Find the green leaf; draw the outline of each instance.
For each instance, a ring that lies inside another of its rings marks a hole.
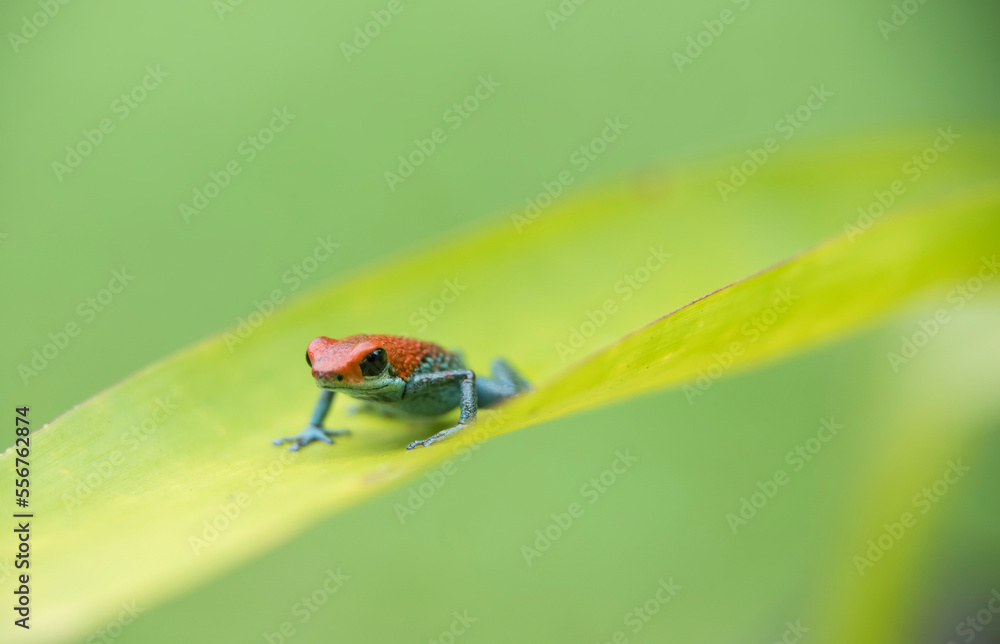
[[[47,582],[34,587],[35,600],[48,614],[36,631],[47,640],[81,634],[124,598],[153,605],[293,536],[318,519],[473,446],[470,441],[668,386],[682,385],[692,398],[725,375],[814,346],[864,325],[919,296],[942,293],[989,265],[1000,244],[1000,187],[980,181],[995,175],[994,141],[985,135],[948,155],[896,200],[893,214],[848,237],[843,225],[858,223],[858,211],[900,176],[901,164],[925,143],[921,137],[832,146],[773,159],[727,200],[720,200],[717,182],[728,177],[728,158],[699,168],[647,174],[596,193],[563,199],[518,229],[510,217],[284,305],[255,302],[247,326],[217,336],[149,368],[70,411],[31,437],[36,472],[31,507],[46,527],[33,534],[34,574]],[[306,342],[318,335],[341,336],[359,332],[412,334],[461,348],[475,368],[484,368],[495,354],[507,357],[537,384],[535,391],[482,416],[475,432],[432,448],[405,452],[403,445],[447,425],[447,421],[419,424],[346,414],[341,399],[326,425],[355,430],[332,447],[314,445],[295,455],[271,445],[268,439],[300,430],[317,394],[301,358]],[[830,241],[743,281],[714,290],[826,238]],[[0,476],[11,485],[13,453],[0,455]],[[665,317],[659,316],[709,292],[705,297]]]
[[[890,220],[854,238],[840,237],[767,271],[713,293],[633,333],[546,383],[543,391],[515,402],[508,408],[536,422],[658,388],[684,383],[689,400],[698,399],[711,384],[732,370],[743,369],[835,337],[878,318],[914,295],[947,291],[978,275],[994,275],[1000,268],[1000,183]],[[897,367],[909,360],[900,354],[889,361]]]

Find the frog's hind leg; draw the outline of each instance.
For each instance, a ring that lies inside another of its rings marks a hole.
[[[513,387],[515,393],[530,389],[531,385],[516,369],[505,360],[501,358],[496,358],[491,365],[491,375],[495,379],[508,384]]]
[[[491,366],[491,376],[478,378],[476,382],[479,405],[483,407],[488,407],[496,404],[520,392],[531,388],[529,383],[506,361],[502,359],[495,359]]]

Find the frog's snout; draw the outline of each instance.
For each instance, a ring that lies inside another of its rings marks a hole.
[[[313,367],[312,373],[314,378],[317,382],[318,386],[330,389],[348,387],[357,385],[361,383],[363,379],[359,370],[355,369],[351,369],[351,365],[341,369],[335,368],[330,368],[324,369],[322,364]]]
[[[343,383],[345,379],[343,373],[325,372],[313,368],[312,374],[318,385],[322,387],[328,385],[334,385],[339,383]]]

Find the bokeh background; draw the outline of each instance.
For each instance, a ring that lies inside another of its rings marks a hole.
[[[574,171],[573,191],[658,166],[736,154],[774,134],[776,122],[821,86],[833,94],[783,148],[904,129],[990,126],[1000,109],[997,3],[987,2],[637,2],[511,2],[493,5],[445,2],[219,2],[6,3],[0,11],[7,47],[0,54],[0,266],[3,315],[0,384],[6,406],[30,403],[36,427],[141,368],[211,334],[235,325],[275,288],[301,294],[491,215],[515,213],[564,169]],[[901,376],[886,367],[885,350],[925,311],[917,310],[837,344],[719,383],[693,407],[680,391],[666,392],[493,440],[403,527],[392,508],[407,497],[405,486],[325,521],[264,556],[166,604],[148,608],[115,641],[273,641],[283,620],[295,623],[294,642],[445,641],[456,611],[476,618],[460,641],[609,641],[618,629],[631,641],[776,641],[799,620],[815,641],[959,641],[954,625],[984,607],[1000,583],[995,465],[1000,454],[996,407],[985,393],[995,381],[997,310],[985,299],[972,306]],[[858,577],[849,560],[824,556],[850,538],[822,507],[892,486],[892,458],[922,426],[965,428],[964,455],[973,472],[873,580]],[[719,508],[733,507],[832,415],[845,430],[745,532],[733,536]],[[641,458],[543,559],[527,567],[518,548],[579,497],[579,488],[627,447]],[[821,240],[820,227],[758,231],[746,250],[773,261]],[[19,371],[51,334],[82,318],[82,332],[35,376]],[[303,623],[293,612],[296,602],[318,589],[329,567],[351,576],[340,591]],[[446,136],[406,181],[390,186],[384,176],[438,127]],[[635,633],[624,619],[670,577],[683,589]],[[583,170],[573,153],[600,133],[609,117],[629,127]],[[294,283],[283,278],[315,248],[319,236],[341,244],[336,253]],[[211,178],[235,160],[241,171],[199,212],[183,214]],[[86,301],[107,285],[116,270],[136,276],[124,292],[98,310]],[[723,10],[732,18],[691,61],[678,66],[675,54],[690,55],[688,39],[719,26]],[[247,141],[271,122],[276,110],[295,117],[252,155]],[[475,110],[456,120],[454,108],[485,80],[493,85]],[[104,122],[106,131],[77,165],[66,150],[92,138]],[[896,29],[882,27],[904,3],[912,12]],[[390,16],[366,45],[356,31]],[[995,622],[974,641],[1000,641]]]

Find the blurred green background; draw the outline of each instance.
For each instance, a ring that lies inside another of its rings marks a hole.
[[[30,404],[36,426],[148,364],[246,317],[275,287],[301,293],[491,214],[517,212],[563,170],[574,171],[572,191],[659,165],[740,153],[775,133],[776,122],[822,85],[834,95],[781,147],[791,149],[845,136],[908,128],[969,127],[993,123],[1000,108],[996,2],[925,3],[887,38],[878,25],[895,11],[892,2],[795,3],[791,2],[585,2],[552,28],[558,2],[473,3],[400,1],[380,32],[348,59],[342,46],[390,7],[387,2],[247,2],[8,3],[0,10],[8,47],[1,55],[0,288],[4,304],[1,387],[6,406]],[[994,402],[997,310],[980,301],[901,378],[886,368],[884,353],[900,332],[887,326],[765,370],[718,383],[693,407],[676,390],[493,440],[411,519],[401,526],[392,507],[408,495],[405,487],[321,523],[292,542],[192,593],[146,612],[115,641],[264,641],[287,620],[296,628],[289,642],[437,640],[462,610],[477,619],[460,641],[609,641],[617,629],[633,641],[775,641],[799,618],[815,641],[946,641],[959,620],[981,608],[999,583],[995,475],[999,446]],[[885,495],[885,520],[906,508],[912,488],[891,492],[893,453],[922,425],[960,429],[973,473],[890,562],[859,579],[849,557],[871,535],[828,521],[835,513],[812,512],[868,489]],[[831,414],[846,426],[843,434],[737,538],[723,517]],[[625,447],[641,459],[540,561],[526,567],[518,548],[579,497],[579,486],[608,466]],[[841,230],[809,223],[770,231],[759,254],[775,261]],[[622,624],[624,616],[672,576],[683,590],[636,634]],[[293,612],[295,603],[321,586],[327,568],[340,568],[351,580],[304,624]],[[412,176],[391,188],[384,177],[438,127],[446,136]],[[26,382],[23,369],[52,334],[76,320],[82,332]],[[573,152],[600,134],[606,118],[617,118],[629,127],[583,170]],[[181,207],[234,160],[241,171],[188,222]],[[681,71],[673,58],[727,9],[731,23]],[[91,319],[88,302],[123,268],[135,280]],[[286,278],[328,236],[341,247],[302,279]],[[271,123],[275,109],[295,116],[251,157],[248,140]],[[463,119],[452,106],[473,94],[484,77],[498,85]],[[101,140],[67,173],[67,145],[84,152],[87,138]],[[866,437],[873,426],[890,427],[891,446]],[[46,8],[55,13],[34,31],[23,22]],[[899,323],[907,330],[924,310]]]

